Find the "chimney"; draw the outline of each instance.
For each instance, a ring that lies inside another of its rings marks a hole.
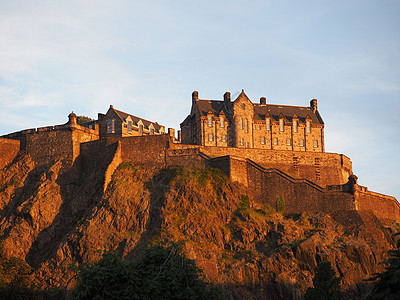
[[[176,140],[175,133],[175,129],[171,128],[168,128],[168,134],[172,139],[172,141],[175,141]]]
[[[315,98],[310,101],[310,106],[312,111],[315,112],[317,111],[317,98],[316,100]]]
[[[261,97],[260,100],[260,104],[262,105],[266,105],[266,97]]]
[[[231,96],[230,92],[225,92],[224,97],[224,101],[225,103],[229,103],[231,100]]]
[[[198,100],[198,91],[193,91],[192,96],[192,100],[194,101]]]

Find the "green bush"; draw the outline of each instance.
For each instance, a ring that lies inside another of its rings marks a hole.
[[[318,265],[316,273],[313,279],[313,283],[314,287],[308,288],[305,295],[305,300],[339,300],[346,299],[342,292],[340,291],[340,287],[341,277],[335,277],[335,271],[333,270],[329,261],[323,261]]]
[[[279,212],[283,212],[285,208],[285,199],[282,197],[281,197],[277,199],[276,202],[276,211]]]
[[[72,299],[191,299],[224,299],[225,295],[222,291],[208,284],[200,279],[201,272],[196,266],[194,261],[188,259],[181,254],[178,246],[174,245],[167,247],[163,247],[160,245],[154,245],[143,249],[135,261],[123,260],[114,252],[105,252],[100,260],[91,264],[86,267],[79,266],[79,276],[78,285],[72,294]]]

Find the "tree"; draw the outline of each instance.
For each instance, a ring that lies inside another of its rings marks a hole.
[[[160,245],[154,245],[143,249],[141,253],[135,261],[124,260],[114,252],[105,252],[100,260],[91,264],[86,267],[79,267],[79,276],[78,285],[72,294],[72,299],[185,299],[221,299],[226,297],[222,291],[209,285],[200,279],[200,271],[196,266],[194,261],[188,259],[181,254],[178,246],[174,245],[167,247],[163,247]]]
[[[389,251],[390,258],[385,262],[387,266],[385,271],[376,275],[370,280],[377,280],[367,298],[368,300],[385,299],[400,299],[400,248],[399,246],[397,250]]]
[[[324,261],[318,264],[316,273],[313,279],[313,283],[314,287],[308,288],[305,295],[305,300],[335,300],[346,299],[343,294],[340,290],[341,277],[335,277],[335,271],[333,270],[329,261]]]

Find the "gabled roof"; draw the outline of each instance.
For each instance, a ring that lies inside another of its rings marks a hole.
[[[302,106],[291,106],[287,105],[267,104],[263,105],[256,103],[252,103],[254,110],[254,120],[265,120],[265,116],[268,112],[273,120],[278,121],[281,113],[284,115],[285,120],[292,122],[293,120],[293,116],[296,115],[300,123],[305,123],[308,114],[313,124],[324,124],[322,119],[318,112],[313,112],[310,107]],[[217,100],[213,100],[197,99],[196,104],[201,116],[207,116],[210,110],[215,116],[219,116],[220,112],[223,111],[225,115],[229,116],[225,110],[224,101]],[[244,97],[249,98],[243,92],[237,97],[235,101],[240,97]],[[189,120],[185,119],[184,123]]]
[[[119,116],[122,121],[126,122],[126,118],[127,119],[129,115],[130,117],[136,126],[140,119],[146,128],[149,128],[150,124],[153,124],[153,127],[158,131],[161,127],[157,122],[153,122],[136,116],[129,114],[119,110],[117,110],[112,107],[109,108],[113,110]]]

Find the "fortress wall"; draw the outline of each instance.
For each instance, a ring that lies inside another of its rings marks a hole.
[[[32,133],[26,134],[26,150],[31,156],[34,161],[36,165],[45,164],[55,159],[62,159],[64,165],[72,165],[73,161],[74,161],[72,132],[69,128],[54,130],[38,128],[38,130]]]
[[[0,138],[0,169],[4,168],[6,166],[13,161],[13,160],[17,155],[20,149],[20,142],[19,140],[15,140]]]
[[[356,205],[357,210],[364,211],[372,211],[385,225],[389,225],[395,220],[400,221],[400,205],[396,198],[369,191],[363,191],[358,188],[355,193]]]
[[[145,164],[156,164],[162,167],[166,165],[166,151],[169,146],[169,135],[144,135],[146,136],[126,137],[110,138],[106,138],[107,145],[120,141],[121,145],[122,161],[127,162],[131,162]]]
[[[210,158],[230,155],[231,156],[249,159],[266,168],[274,168],[279,169],[289,174],[295,178],[305,178],[322,186],[345,184],[352,173],[352,164],[349,158],[342,154],[330,153],[323,153],[315,152],[315,153],[295,151],[284,151],[264,149],[246,149],[230,147],[217,147],[179,144],[173,144],[170,149],[197,148],[201,152],[211,157]]]
[[[343,210],[350,210],[355,209],[353,195],[348,193],[338,192],[328,192],[324,189],[306,180],[295,179],[283,173],[278,170],[272,169],[265,170],[255,164],[248,163],[248,172],[249,188],[251,189],[256,200],[262,203],[266,203],[275,208],[277,199],[281,197],[285,198],[285,213],[317,212],[321,211],[328,212]]]

